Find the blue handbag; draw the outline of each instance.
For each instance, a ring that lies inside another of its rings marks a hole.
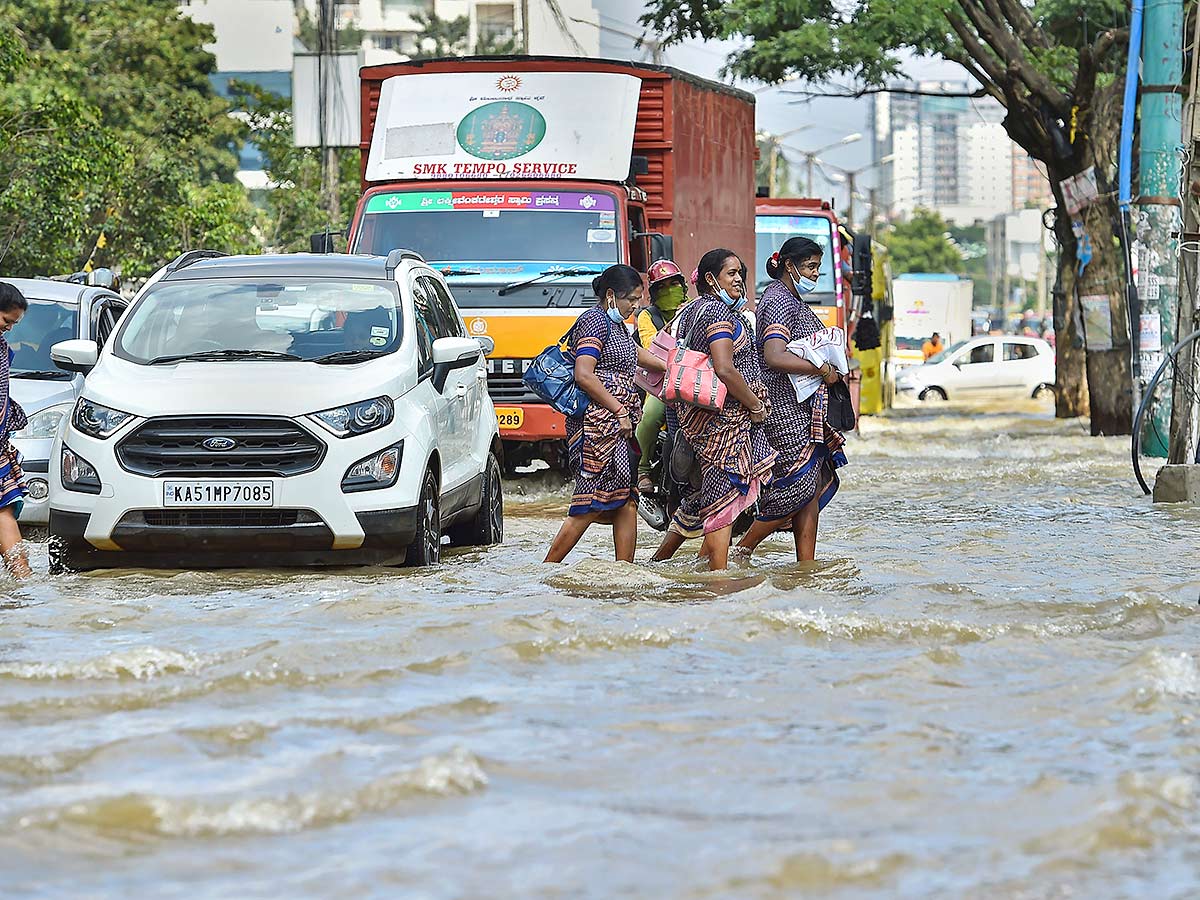
[[[570,348],[570,337],[576,325],[572,326],[556,344],[548,347],[533,360],[523,376],[523,382],[527,388],[557,411],[567,416],[581,416],[588,406],[591,398],[575,383],[574,370],[576,355]]]

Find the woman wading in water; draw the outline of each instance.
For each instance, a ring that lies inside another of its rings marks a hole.
[[[829,362],[819,367],[788,350],[790,341],[813,335],[825,327],[803,298],[816,289],[822,255],[820,244],[799,236],[790,238],[766,263],[766,272],[773,280],[757,302],[757,335],[762,354],[763,374],[769,393],[772,412],[766,424],[766,434],[777,453],[772,482],[760,501],[758,519],[738,544],[739,555],[749,556],[761,541],[776,530],[789,529],[793,534],[798,561],[814,560],[820,510],[831,500],[838,488],[837,468],[847,463],[842,451],[844,437],[826,424],[827,387],[841,377]],[[791,374],[822,376],[824,383],[809,399],[799,402]]]
[[[710,570],[726,569],[733,525],[740,514],[753,505],[770,476],[775,457],[761,426],[768,416],[769,408],[754,337],[740,314],[747,301],[741,261],[731,250],[714,249],[703,256],[698,267],[698,297],[679,313],[678,338],[687,341],[691,349],[710,354],[715,372],[728,390],[723,409],[715,411],[678,403],[680,429],[696,455],[702,486],[686,495],[655,558],[668,559],[686,538],[702,532],[705,537],[699,555],[708,559]]]
[[[569,459],[576,481],[570,509],[546,556],[546,562],[561,562],[592,523],[612,524],[616,560],[633,561],[636,542],[637,492],[634,480],[638,456],[632,436],[642,411],[633,379],[638,365],[661,373],[665,367],[661,361],[638,346],[625,324],[644,295],[641,275],[632,267],[615,264],[595,279],[592,287],[600,303],[580,316],[569,335],[570,346],[575,354],[574,375],[576,383],[591,399],[583,414],[566,419]]]
[[[28,302],[16,287],[0,281],[0,513],[0,550],[3,554],[4,562],[10,573],[19,578],[26,578],[32,574],[23,545],[17,520],[27,491],[17,451],[10,441],[11,434],[27,426],[27,418],[21,406],[10,397],[10,366],[14,354],[4,337],[21,319],[28,307]]]

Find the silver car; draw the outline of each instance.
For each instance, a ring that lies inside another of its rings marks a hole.
[[[11,370],[11,394],[29,416],[29,426],[12,436],[13,443],[22,455],[29,490],[20,519],[22,524],[41,526],[48,522],[48,467],[53,443],[61,422],[70,412],[83,386],[83,376],[58,369],[50,358],[50,346],[63,340],[89,339],[104,343],[127,305],[120,295],[103,287],[39,279],[6,278],[2,280],[17,287],[29,302],[29,307],[22,319],[6,336],[14,354]]]

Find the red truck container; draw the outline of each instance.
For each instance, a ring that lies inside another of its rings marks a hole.
[[[405,62],[361,69],[363,192],[350,228],[350,251],[384,254],[397,247],[415,250],[446,273],[471,334],[492,336],[496,346],[489,360],[489,389],[496,407],[509,465],[519,465],[537,456],[555,462],[565,435],[564,419],[526,390],[520,379],[530,359],[565,333],[584,308],[594,303],[590,280],[607,265],[626,262],[642,271],[656,258],[668,256],[689,272],[708,248],[729,247],[750,265],[754,251],[755,132],[753,95],[670,68],[606,60],[541,57],[488,57]]]

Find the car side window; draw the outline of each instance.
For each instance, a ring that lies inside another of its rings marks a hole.
[[[459,313],[447,289],[434,278],[424,277],[423,279],[428,293],[432,295],[446,325],[451,332],[451,336],[466,337],[466,330]]]
[[[981,363],[990,363],[994,361],[994,343],[986,343],[971,349],[965,360],[960,357],[960,363],[974,364]]]
[[[110,300],[96,304],[93,308],[93,334],[98,346],[103,347],[115,329],[126,308],[126,304],[115,300]]]
[[[419,377],[424,378],[433,372],[432,343],[436,336],[431,325],[431,315],[430,303],[420,279],[414,279],[412,285],[418,353]]]
[[[452,305],[449,309],[443,303],[436,288],[436,281],[426,276],[421,276],[416,279],[426,299],[428,311],[428,321],[433,332],[435,338],[455,337],[460,335],[461,325],[453,311]]]
[[[1026,343],[1010,342],[1004,342],[1004,359],[1007,361],[1018,361],[1032,359],[1038,355],[1037,349],[1034,345]]]

